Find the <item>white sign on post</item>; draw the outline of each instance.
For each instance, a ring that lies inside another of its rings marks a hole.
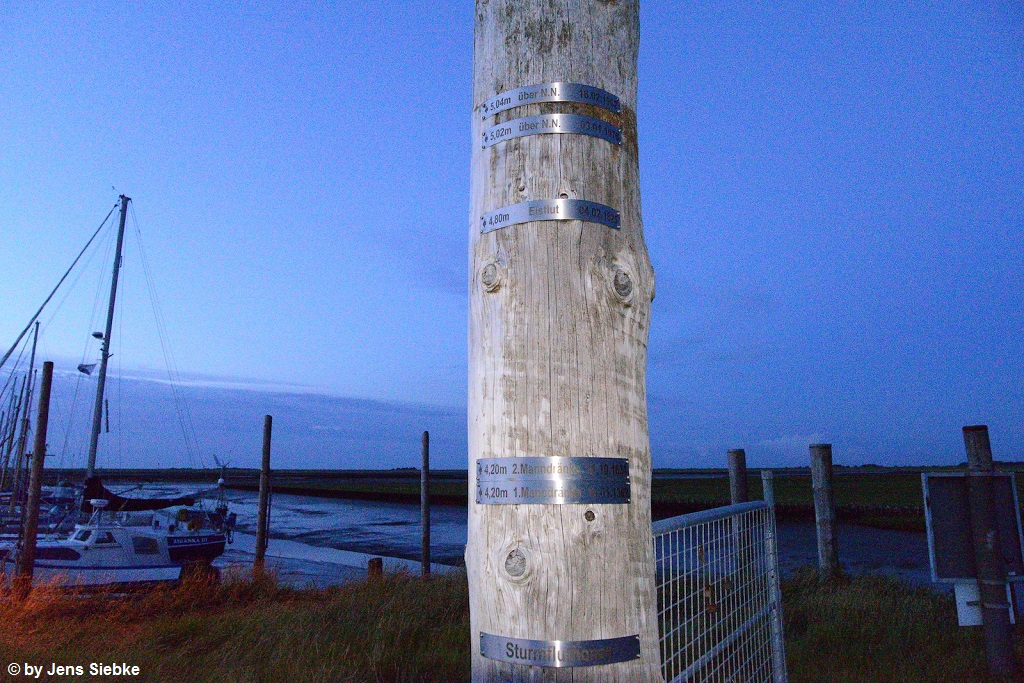
[[[967,580],[954,583],[954,592],[957,611],[958,625],[962,627],[971,626],[979,626],[983,625],[979,586],[977,580]],[[1010,606],[1009,611],[1010,624],[1015,624],[1015,606],[1012,597],[1010,585],[1007,583],[1007,602]]]

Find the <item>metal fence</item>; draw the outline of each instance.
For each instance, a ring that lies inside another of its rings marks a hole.
[[[657,575],[657,592],[663,671],[667,681],[786,683],[786,678],[774,514],[769,486],[765,489],[769,500],[743,503],[662,520],[653,525]]]

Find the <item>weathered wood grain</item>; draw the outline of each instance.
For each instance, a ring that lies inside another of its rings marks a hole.
[[[470,221],[469,420],[469,538],[466,555],[470,583],[474,681],[662,681],[656,619],[650,509],[651,470],[645,396],[646,353],[654,277],[643,238],[640,208],[636,125],[638,2],[634,0],[476,0],[474,106],[505,90],[546,82],[569,81],[600,87],[622,98],[623,112],[618,115],[589,105],[557,103],[527,105],[502,112],[484,122],[474,110]],[[604,456],[629,458],[633,501],[617,505],[475,505],[476,459],[518,456]],[[641,659],[619,664],[560,669],[504,664],[479,655],[479,632],[543,640],[589,640],[640,634]],[[479,222],[482,213],[523,201],[563,197],[596,201],[621,211],[621,230],[579,221],[546,221],[514,225],[481,236]],[[480,148],[483,128],[513,118],[553,112],[579,113],[611,121],[623,128],[622,146],[584,135],[534,135]]]

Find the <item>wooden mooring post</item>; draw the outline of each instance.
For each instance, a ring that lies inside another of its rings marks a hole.
[[[379,557],[373,557],[368,560],[367,571],[367,578],[372,581],[383,579],[383,559]]]
[[[836,579],[841,573],[841,568],[839,563],[836,538],[833,483],[832,450],[831,444],[813,444],[809,446],[810,453],[813,496],[816,522],[819,568],[821,575],[827,579]]]
[[[14,592],[17,599],[24,600],[30,594],[33,577],[36,554],[39,512],[46,447],[49,408],[53,371],[53,362],[45,361],[43,368],[35,435],[31,460],[31,467],[24,525],[16,577],[14,581]]]
[[[265,555],[268,543],[269,523],[269,511],[271,480],[270,458],[271,454],[272,424],[272,415],[265,415],[264,423],[261,467],[259,485],[258,512],[255,548],[254,573],[262,573],[265,565]]]
[[[746,462],[745,449],[730,449],[727,454],[730,486],[730,498],[732,504],[748,502],[749,498]]]
[[[477,0],[475,14],[470,233],[469,398],[469,501],[466,558],[470,595],[472,681],[563,681],[570,666],[572,680],[641,683],[662,680],[655,594],[655,572],[650,509],[651,465],[645,393],[646,354],[654,280],[641,226],[636,118],[639,5],[637,0],[553,2],[544,0]]]
[[[421,534],[421,575],[425,577],[430,575],[431,554],[430,549],[430,505],[429,494],[430,476],[429,453],[429,431],[424,431],[422,435],[421,462]]]
[[[1022,681],[1022,670],[1014,649],[1012,629],[1009,617],[1010,606],[1007,599],[1007,579],[1005,562],[1000,541],[993,494],[992,477],[995,471],[987,425],[963,426],[963,432],[968,464],[968,500],[976,566],[987,660],[991,673],[1002,680]]]

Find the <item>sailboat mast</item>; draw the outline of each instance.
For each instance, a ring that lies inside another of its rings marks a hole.
[[[89,449],[86,477],[90,477],[94,475],[99,434],[101,429],[103,409],[105,384],[110,345],[119,271],[121,263],[122,248],[127,209],[130,198],[120,194],[120,218],[115,255],[105,330],[101,345],[101,356]]]
[[[35,326],[29,371],[27,377],[28,384],[25,399],[20,435],[15,453],[16,457],[14,479],[10,504],[10,509],[13,513],[16,501],[20,498],[22,471],[25,464],[25,449],[30,426],[31,404],[34,382],[34,363],[38,339],[39,325],[37,320]]]
[[[19,391],[15,393],[12,386],[11,407],[9,413],[10,417],[5,435],[5,442],[6,446],[3,459],[2,470],[0,474],[0,490],[5,490],[8,477],[8,466],[11,453],[13,451],[18,422],[18,416],[21,410],[21,404],[24,394],[26,381],[26,377],[23,377]]]

